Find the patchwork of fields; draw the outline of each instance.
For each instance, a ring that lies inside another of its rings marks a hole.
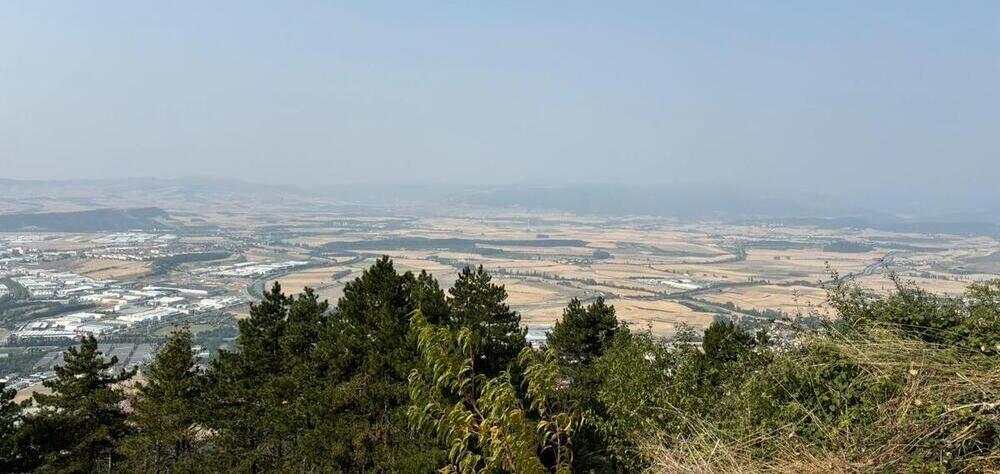
[[[285,242],[326,257],[339,258],[347,263],[313,268],[277,277],[285,289],[294,292],[310,285],[323,297],[336,300],[344,285],[382,254],[392,257],[399,271],[429,271],[448,289],[463,266],[483,265],[508,292],[510,306],[521,312],[525,323],[534,328],[550,327],[570,299],[592,300],[602,296],[617,307],[619,317],[633,325],[667,337],[681,324],[705,328],[716,314],[757,315],[765,311],[791,322],[801,317],[829,317],[824,285],[836,274],[874,291],[886,291],[891,287],[890,272],[930,290],[950,294],[961,293],[969,283],[995,277],[997,273],[961,271],[964,266],[985,267],[1000,247],[992,238],[942,235],[929,236],[854,229],[822,229],[805,226],[691,224],[639,219],[610,221],[595,218],[507,214],[487,217],[465,216],[415,218],[390,231],[333,231],[324,239],[323,229],[311,228],[309,237],[294,237]],[[921,246],[906,244],[919,239]]]

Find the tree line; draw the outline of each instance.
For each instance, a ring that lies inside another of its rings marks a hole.
[[[429,273],[399,273],[385,256],[348,285],[333,307],[310,290],[288,297],[276,283],[240,322],[236,345],[204,366],[195,358],[190,331],[178,329],[137,380],[133,371],[110,372],[116,360],[104,358],[91,336],[67,351],[47,394],[36,393],[30,403],[15,404],[13,391],[0,388],[0,472],[412,472],[803,472],[824,470],[981,471],[997,468],[1000,445],[1000,282],[973,285],[963,297],[940,297],[901,282],[890,295],[873,295],[844,282],[831,289],[830,301],[841,317],[797,337],[793,344],[775,344],[767,333],[719,319],[701,334],[683,327],[669,343],[628,328],[602,298],[588,304],[572,299],[540,348],[528,345],[519,314],[506,305],[507,292],[482,268],[466,267],[446,292]]]

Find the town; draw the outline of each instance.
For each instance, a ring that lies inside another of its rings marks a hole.
[[[0,311],[4,328],[0,334],[0,359],[8,365],[2,379],[10,388],[23,389],[55,376],[52,368],[62,362],[62,351],[85,335],[101,337],[103,353],[118,358],[117,368],[127,369],[148,363],[156,352],[158,342],[170,328],[202,322],[232,327],[232,318],[226,310],[248,304],[252,299],[241,280],[251,280],[306,265],[306,261],[247,261],[225,265],[195,266],[185,273],[191,278],[174,279],[179,274],[168,272],[164,265],[230,255],[212,245],[192,245],[180,243],[177,235],[124,232],[86,236],[76,235],[60,237],[35,234],[11,234],[0,236]],[[154,262],[158,265],[139,265],[153,270],[138,278],[129,278],[136,262]],[[227,347],[224,341],[211,346],[211,350]],[[209,347],[199,354],[209,360]]]

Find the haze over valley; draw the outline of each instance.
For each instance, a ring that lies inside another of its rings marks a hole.
[[[1000,86],[1000,1],[694,2],[262,2],[55,2],[0,2],[0,472],[147,473],[711,473],[1000,472]]]
[[[202,178],[169,180],[7,182],[6,212],[0,215],[0,266],[5,284],[2,311],[9,374],[23,387],[48,376],[62,346],[81,334],[98,333],[112,340],[133,340],[152,345],[177,324],[190,324],[207,358],[213,350],[232,346],[236,323],[275,281],[290,295],[312,287],[321,298],[336,302],[346,285],[385,254],[399,271],[428,271],[448,289],[462,268],[482,266],[506,289],[510,306],[519,312],[532,340],[541,340],[573,297],[587,303],[603,297],[629,326],[670,338],[682,324],[701,330],[721,316],[778,333],[831,318],[826,289],[835,274],[882,294],[895,287],[890,274],[940,294],[960,295],[970,283],[1000,277],[1000,232],[994,221],[943,219],[929,221],[871,213],[855,215],[810,214],[813,203],[790,204],[771,217],[758,204],[737,201],[714,210],[691,207],[684,215],[656,215],[652,203],[641,203],[642,191],[592,190],[590,203],[540,197],[530,206],[531,195],[501,187],[479,194],[457,187],[447,193],[392,194],[382,199],[366,199],[363,191],[350,196],[313,190]],[[535,188],[544,195],[573,194],[568,187]],[[628,198],[647,213],[622,213],[629,203],[613,196]],[[618,212],[597,207],[602,203],[621,207]],[[672,193],[664,188],[649,198]],[[141,357],[151,358],[152,351],[144,348]]]

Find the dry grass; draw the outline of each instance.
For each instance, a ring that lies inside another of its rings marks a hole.
[[[821,449],[792,435],[769,432],[758,432],[737,438],[709,423],[680,415],[695,434],[682,438],[657,437],[640,443],[650,464],[650,472],[719,473],[822,473],[906,471],[906,466],[923,465],[919,454],[933,447],[939,451],[935,463],[955,456],[953,472],[1000,472],[1000,452],[983,452],[980,443],[1000,421],[1000,363],[988,356],[902,337],[893,328],[877,328],[858,335],[816,336],[805,343],[831,349],[862,369],[858,382],[872,387],[884,380],[901,381],[901,389],[890,400],[875,407],[875,422],[862,426],[828,427],[831,438],[826,441],[837,449]],[[813,363],[807,350],[796,363],[806,366]],[[817,418],[812,423],[823,424]]]
[[[776,474],[828,474],[851,473],[868,471],[871,467],[848,460],[843,453],[832,453],[818,452],[792,442],[767,438],[766,442],[781,443],[785,446],[780,450],[784,456],[779,459],[764,460],[756,459],[751,448],[765,440],[748,440],[736,443],[712,433],[706,432],[699,435],[668,447],[667,443],[647,443],[644,449],[651,462],[647,472],[654,473],[729,474],[759,473]]]
[[[14,399],[14,403],[21,403],[30,400],[35,393],[48,394],[52,393],[51,389],[44,387],[40,382],[20,390],[16,395]]]

